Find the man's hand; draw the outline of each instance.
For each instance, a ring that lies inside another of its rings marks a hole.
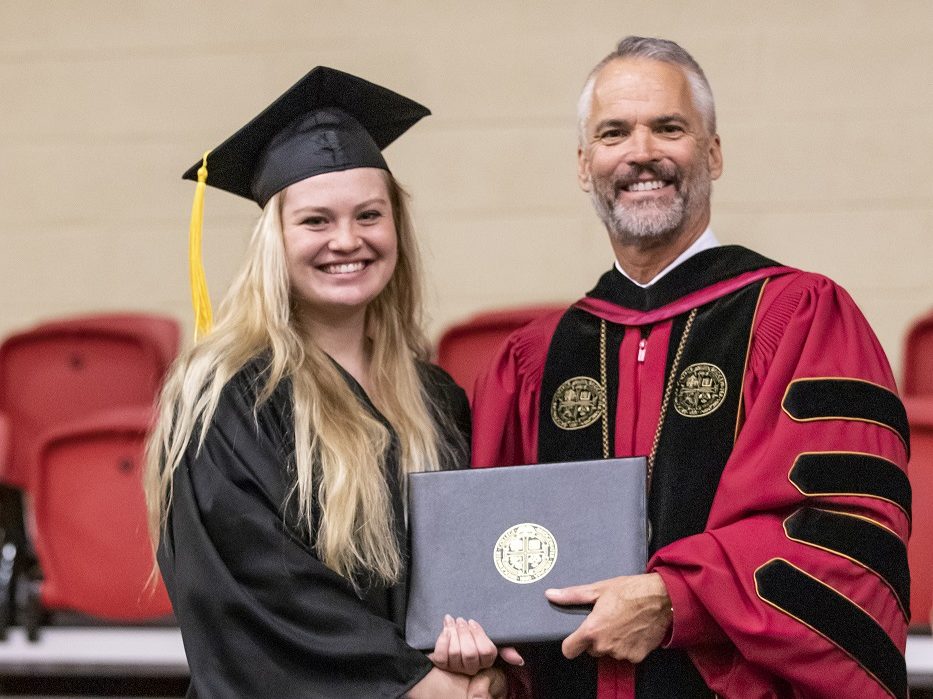
[[[559,605],[594,604],[593,609],[577,630],[563,641],[562,650],[566,657],[572,659],[585,652],[595,657],[610,656],[618,660],[640,662],[661,643],[672,621],[671,602],[662,578],[655,573],[630,576],[622,576],[585,585],[544,591],[548,600]]]

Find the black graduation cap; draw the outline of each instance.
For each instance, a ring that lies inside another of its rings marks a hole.
[[[207,155],[207,184],[253,200],[262,206],[276,193],[293,183],[318,174],[361,167],[373,167],[389,170],[380,152],[422,118],[431,113],[426,107],[388,89],[339,70],[321,66],[312,70],[252,120]],[[200,161],[185,172],[183,178],[197,181]]]
[[[253,119],[184,173],[183,178],[197,181],[189,232],[189,255],[196,338],[207,334],[212,324],[212,312],[201,256],[204,187],[208,185],[251,199],[263,207],[273,195],[293,183],[323,173],[365,167],[389,169],[380,152],[418,121],[431,113],[426,107],[388,89],[336,69],[320,66],[313,69]]]

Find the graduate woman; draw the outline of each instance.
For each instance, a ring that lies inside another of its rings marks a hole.
[[[200,341],[178,360],[163,390],[159,417],[149,445],[146,489],[158,561],[180,625],[191,673],[190,697],[464,697],[505,695],[501,671],[487,668],[496,653],[480,629],[447,623],[439,642],[442,669],[404,642],[406,539],[404,485],[407,472],[462,467],[468,463],[469,417],[465,395],[442,370],[427,363],[426,343],[419,326],[419,265],[404,197],[380,151],[429,112],[419,104],[353,76],[319,66],[184,175],[199,182],[192,227],[194,252],[200,248],[200,211],[205,183],[254,200],[263,208],[245,262],[227,294],[213,329],[199,258],[192,265]]]

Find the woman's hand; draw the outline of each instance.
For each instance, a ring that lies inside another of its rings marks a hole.
[[[446,670],[471,676],[491,667],[499,654],[507,664],[523,665],[524,661],[514,648],[506,647],[499,651],[476,621],[459,618],[455,620],[449,615],[445,615],[444,624],[436,643],[434,652],[428,655],[436,667]]]
[[[436,699],[440,697],[447,699],[507,699],[507,682],[504,671],[498,668],[490,668],[482,670],[473,677],[445,671],[435,667],[419,682],[406,693],[406,699]]]
[[[467,691],[467,699],[506,699],[508,692],[508,685],[505,673],[502,669],[496,667],[483,670],[470,679]]]

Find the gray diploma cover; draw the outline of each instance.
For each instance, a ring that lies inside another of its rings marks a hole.
[[[644,572],[647,558],[646,462],[643,457],[411,474],[409,480],[410,565],[406,641],[418,649],[433,649],[445,614],[478,620],[495,644],[560,640],[575,631],[589,610],[560,608],[547,602],[543,590],[589,583],[608,578]]]

